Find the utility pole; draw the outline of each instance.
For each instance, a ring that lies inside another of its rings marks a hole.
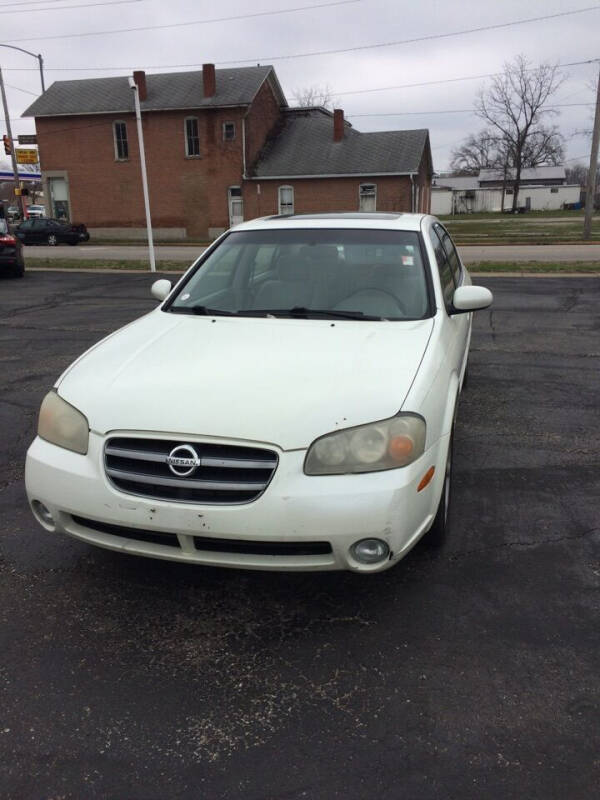
[[[129,77],[129,85],[134,93],[134,98],[138,137],[144,201],[150,262],[150,268],[152,272],[156,272],[152,227],[149,202],[149,197],[146,166],[140,103],[138,87],[133,77]]]
[[[594,207],[594,202],[596,186],[596,177],[598,169],[598,156],[600,137],[600,68],[597,86],[596,106],[589,168],[588,175],[584,222],[583,237],[584,240],[589,240],[591,236],[592,219]]]
[[[1,67],[0,69],[0,90],[4,112],[7,134],[11,144],[11,157],[13,172],[15,187],[15,195],[18,199],[21,210],[21,215],[24,220],[24,209],[23,198],[21,194],[17,163],[16,158],[14,142],[12,134],[8,108]]]

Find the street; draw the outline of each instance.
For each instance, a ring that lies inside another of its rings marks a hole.
[[[213,569],[142,559],[99,549],[41,530],[28,510],[23,483],[24,454],[35,433],[39,403],[64,367],[101,337],[155,307],[148,291],[155,275],[34,271],[18,281],[1,280],[0,353],[3,367],[0,418],[4,455],[0,468],[0,796],[9,800],[36,798],[110,798],[114,800],[233,800],[372,800],[376,798],[589,800],[600,782],[599,594],[600,582],[600,477],[598,281],[588,278],[480,278],[495,293],[494,307],[475,315],[468,383],[461,398],[456,432],[451,542],[439,553],[421,543],[395,568],[379,575],[266,573]],[[136,247],[27,248],[44,256],[122,258]],[[192,261],[194,248],[167,247],[171,259],[176,251]],[[466,258],[481,259],[480,248],[470,248]]]
[[[559,245],[480,245],[459,247],[461,257],[465,264],[488,260],[510,262],[542,260],[546,262],[569,261],[600,261],[600,244]],[[25,247],[25,258],[46,258],[59,261],[78,259],[137,260],[148,259],[148,248],[140,245],[100,245],[90,244],[76,247],[63,246],[55,247],[29,245]],[[205,248],[201,246],[171,245],[162,245],[155,248],[157,261],[164,260],[182,261],[182,268],[191,263]]]

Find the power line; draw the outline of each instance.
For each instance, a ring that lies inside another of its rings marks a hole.
[[[16,6],[27,6],[44,4],[61,2],[63,0],[27,0],[27,2],[15,2],[1,3],[0,8]]]
[[[439,34],[434,34],[397,41],[357,46],[346,48],[307,52],[288,55],[270,56],[248,59],[238,59],[229,61],[215,62],[220,65],[240,64],[293,59],[361,51],[369,49],[383,48],[427,41],[443,39],[491,30],[497,30],[524,24],[565,17],[592,11],[600,10],[600,5],[596,5],[579,9],[563,12],[490,25]]]
[[[285,14],[357,3],[364,0],[332,0],[334,1],[313,5],[308,5],[286,9],[281,9],[224,17],[158,25],[85,32],[37,37],[28,37],[16,39],[4,40],[8,43],[43,41],[70,38],[76,38],[123,33],[168,29],[232,21],[253,18]]]
[[[355,94],[361,94],[409,88],[418,88],[435,85],[494,77],[502,75],[502,72],[495,72],[451,78],[397,85],[345,91],[340,92],[336,91],[332,92],[336,96],[345,96]],[[557,64],[557,67],[562,68],[572,66],[576,66],[593,63],[597,63],[598,59],[586,59],[586,60],[562,63]]]
[[[440,79],[430,81],[401,84],[390,86],[344,91],[335,91],[331,93],[337,97],[355,94],[361,94],[410,88],[420,88],[435,85],[494,77],[503,74],[500,72],[496,72],[450,78]],[[104,67],[45,67],[45,71],[130,71],[136,69],[161,69],[193,67],[201,67],[200,63],[193,64],[147,65],[136,65]],[[594,58],[572,62],[558,63],[556,67],[560,68],[598,63],[599,58]],[[26,67],[12,68],[4,68],[4,71],[38,71],[38,67]]]
[[[32,95],[39,98],[39,94],[13,85],[7,84],[5,82],[5,86],[18,91]]]
[[[35,12],[46,11],[51,11],[66,10],[81,8],[91,8],[99,6],[114,6],[122,4],[129,4],[143,2],[147,2],[147,0],[114,0],[111,2],[99,2],[85,3],[73,5],[56,6],[40,8],[30,8],[25,12],[16,8],[2,12],[5,14],[16,13],[20,14],[27,13],[27,15]],[[48,0],[41,0],[44,2],[48,2]]]
[[[473,114],[476,112],[472,109],[445,109],[439,110],[417,111],[390,112],[372,113],[363,113],[353,114],[347,111],[347,116],[355,118],[360,117],[404,116],[411,115],[417,115],[458,114],[464,113]],[[595,103],[564,103],[545,107],[544,110],[553,110],[558,108],[571,107],[586,107],[595,106]]]

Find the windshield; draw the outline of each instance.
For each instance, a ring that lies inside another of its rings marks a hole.
[[[417,232],[404,231],[341,229],[266,229],[233,232],[213,251],[182,287],[166,310],[181,313],[219,313],[252,316],[265,315],[399,320],[420,319],[430,314],[426,279]]]

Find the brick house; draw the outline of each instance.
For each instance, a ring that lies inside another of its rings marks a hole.
[[[241,220],[269,214],[360,210],[429,211],[432,167],[428,130],[359,133],[345,120],[341,109],[332,113],[322,108],[289,108],[273,67],[267,66],[215,70],[214,65],[205,64],[202,71],[149,75],[133,73],[140,95],[153,228],[158,238],[212,238]],[[43,179],[51,214],[85,222],[94,234],[132,238],[143,237],[145,223],[135,113],[127,77],[55,82],[23,115],[35,117]]]

